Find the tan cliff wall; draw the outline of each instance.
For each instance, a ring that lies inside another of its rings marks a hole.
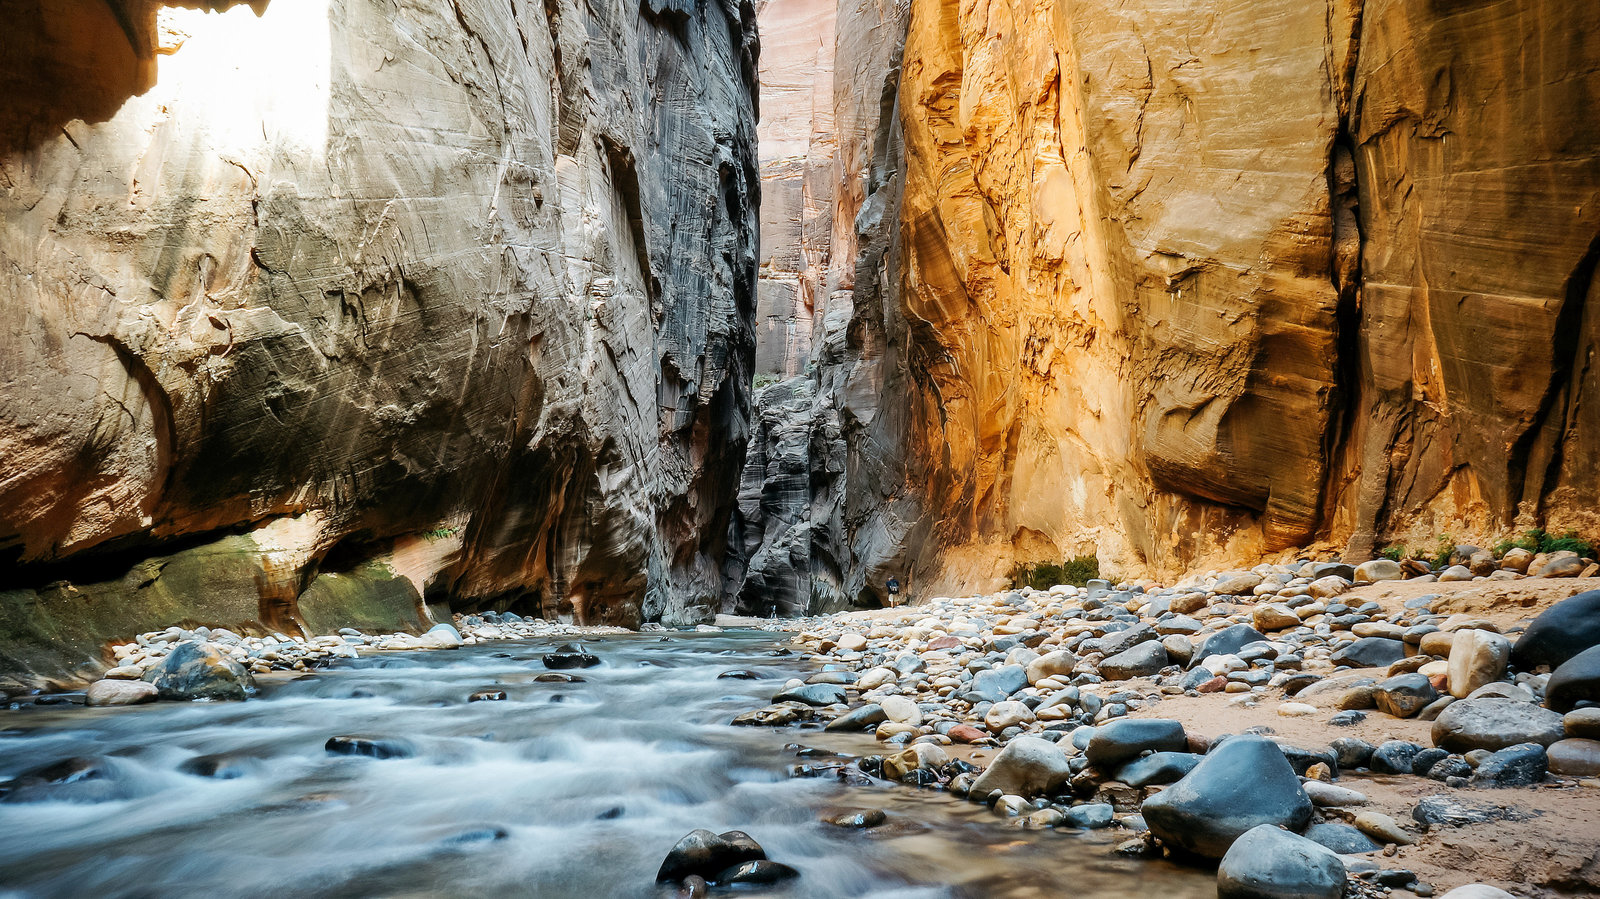
[[[1094,549],[1117,573],[1168,576],[1193,565],[1253,563],[1264,554],[1319,543],[1365,558],[1379,541],[1494,534],[1516,526],[1593,527],[1596,489],[1589,387],[1596,238],[1600,233],[1600,127],[1587,111],[1600,83],[1600,11],[1582,2],[1493,2],[1446,10],[1424,2],[1208,3],[1202,16],[1186,3],[1077,0],[1024,4],[928,1],[914,3],[899,103],[906,136],[906,188],[897,227],[905,264],[897,273],[916,420],[908,427],[907,481],[932,483],[925,512],[944,557],[933,567],[953,586],[975,585],[1011,559],[1052,559]]]
[[[237,577],[216,583],[190,617],[288,628],[307,617],[295,604],[323,577],[381,570],[407,583],[402,619],[433,601],[506,606],[593,621],[698,620],[714,611],[723,544],[747,427],[756,272],[755,27],[753,7],[731,0],[644,3],[494,0],[419,3],[325,0],[170,5],[142,0],[4,0],[9,36],[0,74],[0,533],[6,616],[47,609],[69,589],[119,611],[71,639],[83,641],[184,611],[182,596],[144,607],[140,600],[195,552],[238,556]]]
[[[1168,0],[913,0],[863,33],[843,24],[855,4],[841,3],[835,81],[840,160],[834,207],[833,285],[815,319],[808,450],[801,452],[793,425],[760,427],[792,448],[768,457],[810,460],[809,552],[786,555],[850,600],[873,602],[890,572],[928,592],[995,587],[1015,563],[1094,553],[1114,575],[1168,577],[1193,567],[1241,565],[1304,547],[1363,559],[1389,541],[1429,547],[1440,535],[1484,539],[1526,527],[1599,529],[1594,451],[1595,266],[1600,244],[1600,126],[1589,112],[1600,85],[1600,8],[1574,0],[1503,0],[1446,6],[1413,0],[1173,3]],[[784,503],[769,490],[755,516],[770,523]],[[867,122],[866,137],[845,133],[845,122]]]

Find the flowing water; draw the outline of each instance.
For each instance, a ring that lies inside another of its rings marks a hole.
[[[0,713],[0,780],[71,757],[100,757],[107,777],[65,786],[62,800],[0,803],[0,897],[582,897],[671,896],[652,882],[661,860],[676,840],[694,828],[745,830],[802,877],[752,894],[777,897],[876,897],[1215,896],[1213,877],[1161,863],[1114,858],[1109,849],[1127,834],[1113,829],[1085,835],[1008,828],[981,805],[903,786],[848,787],[835,779],[789,777],[787,768],[803,762],[793,744],[872,752],[870,738],[727,726],[734,715],[763,704],[785,678],[806,672],[802,661],[772,654],[779,640],[760,631],[611,637],[584,641],[603,664],[578,672],[582,683],[536,683],[551,643],[528,641],[367,658],[291,680],[263,680],[259,696],[245,703],[166,703],[121,709],[40,708]],[[350,733],[403,739],[416,755],[382,760],[325,752],[327,738]],[[884,808],[890,823],[870,831],[843,830],[818,821],[829,807]],[[221,754],[223,778],[180,771],[193,758]],[[467,703],[470,693],[501,688],[508,701]],[[718,679],[734,667],[757,672],[758,680]]]

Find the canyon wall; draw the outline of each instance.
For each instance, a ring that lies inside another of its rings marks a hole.
[[[0,70],[0,459],[0,669],[44,671],[106,638],[184,621],[283,631],[355,617],[372,626],[425,627],[443,606],[507,608],[592,622],[698,621],[714,613],[748,423],[757,271],[756,38],[753,6],[738,1],[288,0],[167,4],[150,0],[4,0],[10,36]]]
[[[920,592],[998,587],[1015,564],[1094,554],[1111,575],[1165,578],[1195,567],[1243,565],[1303,549],[1362,560],[1388,542],[1430,547],[1440,535],[1487,540],[1528,526],[1598,530],[1594,419],[1595,279],[1600,236],[1600,125],[1589,111],[1600,88],[1600,8],[1580,0],[1491,0],[1449,5],[1413,0],[1207,0],[910,0],[900,28],[846,29],[841,3],[835,76],[839,155],[864,154],[835,170],[832,259],[835,276],[814,318],[810,419],[811,503],[812,553],[844,599],[870,605],[891,572]],[[778,493],[752,507],[749,468],[740,512],[782,507]],[[866,59],[889,90],[873,90],[856,68]],[[759,427],[797,447],[796,427]],[[845,121],[867,122],[871,137],[845,134]]]

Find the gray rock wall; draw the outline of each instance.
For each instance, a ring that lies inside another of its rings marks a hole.
[[[8,48],[0,66],[0,479],[0,585],[26,592],[58,580],[118,584],[138,561],[244,534],[261,547],[252,578],[231,586],[268,626],[290,626],[298,596],[322,571],[379,562],[412,581],[417,593],[463,606],[494,604],[591,621],[698,620],[715,610],[723,548],[748,426],[756,278],[755,17],[748,1],[667,2],[282,0],[193,10],[144,0],[7,0]]]

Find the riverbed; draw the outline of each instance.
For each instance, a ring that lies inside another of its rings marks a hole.
[[[554,642],[508,642],[358,659],[297,677],[262,678],[258,695],[244,703],[168,703],[122,708],[43,707],[0,713],[0,780],[73,757],[96,759],[97,778],[63,786],[50,800],[0,803],[0,882],[9,897],[325,896],[330,897],[647,897],[672,895],[653,881],[662,859],[677,839],[695,828],[744,830],[802,876],[758,895],[826,899],[849,897],[1214,897],[1213,874],[1111,854],[1124,832],[1024,831],[977,804],[896,784],[848,785],[832,777],[791,777],[792,767],[827,762],[827,751],[855,748],[829,734],[728,726],[734,715],[763,704],[786,679],[813,670],[796,656],[779,654],[787,636],[755,631],[621,635],[583,641],[601,664],[574,672],[577,682],[538,682]],[[344,735],[378,736],[410,757],[374,758],[330,753],[326,741]],[[869,830],[841,829],[819,819],[838,808],[883,808],[889,822]],[[505,701],[467,701],[478,691],[504,691]],[[718,677],[739,670],[755,679]]]

